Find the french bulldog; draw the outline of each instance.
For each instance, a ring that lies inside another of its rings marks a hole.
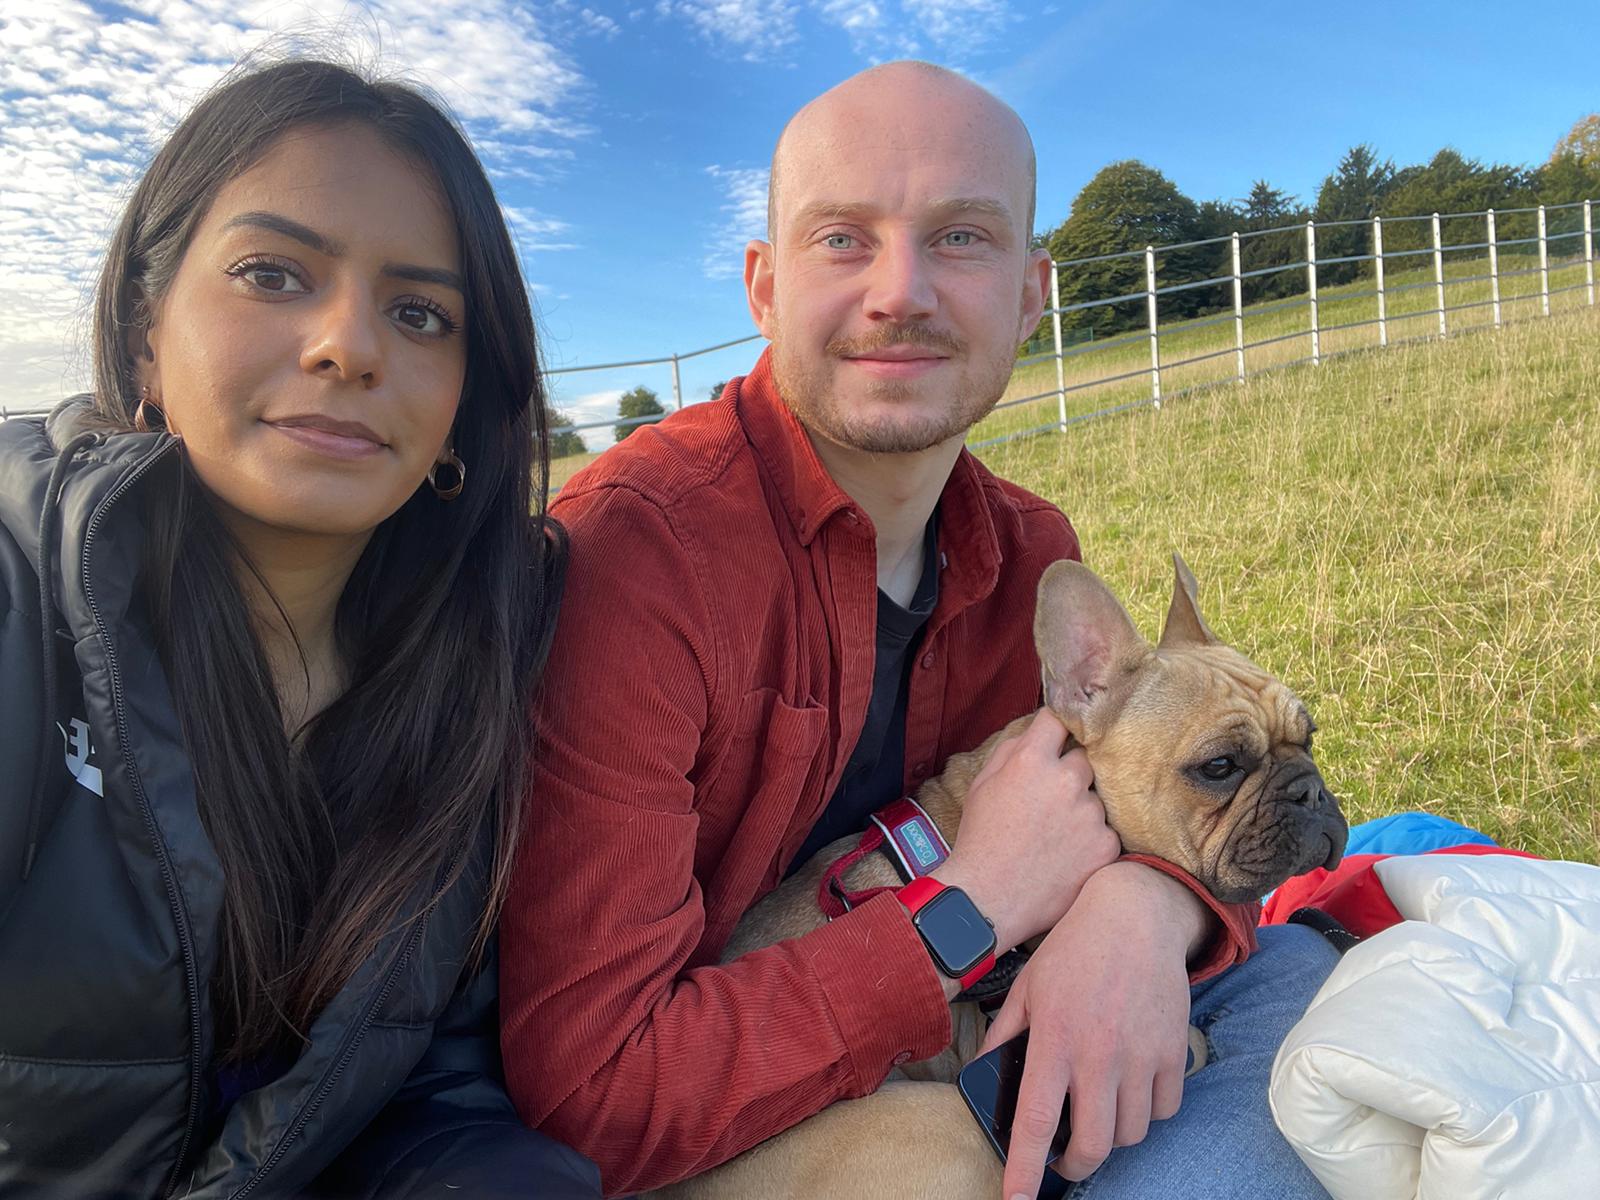
[[[1295,874],[1339,864],[1347,838],[1346,820],[1311,758],[1313,723],[1304,705],[1285,685],[1216,638],[1199,611],[1194,576],[1175,554],[1175,584],[1161,639],[1153,646],[1140,635],[1120,602],[1094,573],[1077,561],[1054,562],[1041,577],[1033,623],[1045,702],[1089,755],[1097,793],[1126,852],[1153,855],[1182,867],[1224,903],[1255,900]],[[872,1096],[840,1103],[710,1172],[651,1196],[699,1200],[747,1197],[991,1197],[999,1194],[1000,1168],[952,1085],[961,1066],[976,1053],[987,1024],[975,1003],[955,1003],[951,1046],[936,1058],[902,1067]],[[826,869],[855,846],[857,837],[833,842],[744,916],[724,950],[723,961],[807,932],[827,922],[815,899]],[[951,846],[957,842],[966,791],[998,744],[1021,733],[1032,714],[1016,719],[973,751],[950,758],[942,774],[922,785],[915,797]],[[852,866],[842,882],[850,892],[900,883],[887,857],[871,855]]]

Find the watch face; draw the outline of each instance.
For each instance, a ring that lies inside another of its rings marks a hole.
[[[946,888],[913,915],[913,921],[942,972],[957,979],[967,973],[995,948],[996,942],[994,930],[967,895],[958,888]]]

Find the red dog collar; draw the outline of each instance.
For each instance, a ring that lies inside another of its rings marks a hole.
[[[902,880],[908,882],[928,874],[949,858],[950,849],[934,822],[914,799],[905,797],[872,814],[871,822],[884,833],[886,840],[883,847],[895,861]]]
[[[872,824],[863,834],[856,847],[831,865],[821,881],[818,894],[818,906],[832,920],[889,888],[874,888],[851,892],[844,887],[843,880],[850,868],[874,851],[882,849],[894,864],[903,881],[916,880],[929,873],[949,857],[950,849],[934,822],[913,799],[906,797],[892,803],[871,816]]]

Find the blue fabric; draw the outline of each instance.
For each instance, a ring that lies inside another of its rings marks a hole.
[[[1350,828],[1345,854],[1416,854],[1466,844],[1496,845],[1492,838],[1476,830],[1439,816],[1418,812],[1405,812],[1356,824]],[[1271,892],[1262,898],[1264,904],[1272,896]]]
[[[1418,812],[1404,812],[1361,823],[1351,828],[1345,854],[1417,854],[1463,844],[1496,845],[1493,839],[1480,832],[1440,816]]]
[[[1190,1022],[1206,1035],[1210,1062],[1187,1081],[1180,1111],[1169,1120],[1153,1123],[1144,1142],[1115,1150],[1096,1173],[1067,1192],[1072,1200],[1264,1200],[1327,1200],[1327,1194],[1275,1127],[1268,1105],[1268,1078],[1277,1049],[1337,962],[1337,953],[1319,933],[1300,925],[1276,925],[1258,930],[1261,950],[1244,963],[1192,989]]]

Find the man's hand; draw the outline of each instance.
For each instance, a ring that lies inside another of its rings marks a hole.
[[[1202,906],[1184,886],[1139,863],[1117,863],[1093,875],[1064,919],[1047,936],[1020,975],[989,1031],[981,1050],[986,1051],[1027,1029],[1031,1030],[1005,1172],[1004,1195],[1010,1200],[1031,1200],[1037,1193],[1048,1148],[1070,1091],[1071,1140],[1056,1170],[1074,1182],[1090,1175],[1116,1146],[1134,1145],[1145,1137],[1151,1120],[1172,1117],[1181,1102],[1186,1061],[1189,990],[1186,958],[1205,928]]]
[[[1050,710],[1041,708],[1022,734],[998,745],[972,783],[965,798],[957,842],[948,860],[931,874],[941,882],[963,888],[996,929],[998,955],[1054,926],[1069,909],[1087,880],[1117,857],[1121,843],[1107,824],[1103,805],[1092,790],[1093,773],[1081,747],[1062,756],[1069,734]]]

